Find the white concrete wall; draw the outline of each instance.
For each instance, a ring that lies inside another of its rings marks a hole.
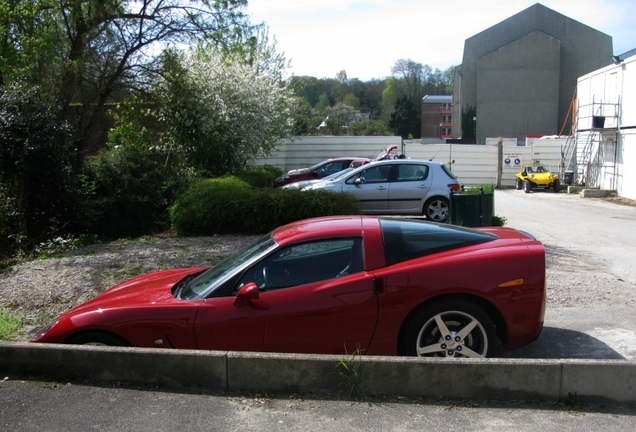
[[[617,65],[611,65],[588,74],[579,78],[577,85],[578,112],[577,117],[579,130],[591,128],[591,115],[601,115],[606,116],[604,128],[614,128],[613,132],[604,130],[595,149],[600,147],[602,167],[597,171],[598,178],[590,180],[592,184],[597,184],[604,189],[616,190],[619,195],[636,200],[636,57],[632,56]],[[617,104],[618,109],[610,106],[604,104]]]

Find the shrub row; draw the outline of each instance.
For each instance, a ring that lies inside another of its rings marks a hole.
[[[195,184],[185,193],[179,197],[170,212],[172,227],[179,235],[205,235],[238,233],[245,234],[257,234],[269,232],[278,226],[298,220],[312,217],[345,214],[360,214],[358,201],[352,195],[317,191],[302,191],[271,189],[254,189],[246,182],[234,176],[220,178],[203,180]]]

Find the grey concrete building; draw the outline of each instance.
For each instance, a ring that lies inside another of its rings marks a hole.
[[[579,77],[609,64],[613,52],[611,37],[537,3],[505,20],[473,36],[465,41],[462,64],[456,70],[453,97],[453,119],[452,133],[454,138],[462,138],[461,123],[462,108],[475,107],[477,143],[484,143],[487,137],[512,137],[524,143],[526,135],[553,135],[570,132],[570,117],[568,113]]]

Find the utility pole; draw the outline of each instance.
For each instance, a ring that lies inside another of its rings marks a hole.
[[[498,155],[497,171],[496,182],[496,188],[501,188],[502,184],[503,162],[503,137],[498,137],[497,145]]]

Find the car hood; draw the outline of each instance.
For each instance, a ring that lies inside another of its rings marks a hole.
[[[121,283],[105,291],[93,299],[74,308],[67,313],[78,313],[89,310],[102,309],[108,309],[118,307],[129,307],[143,305],[159,305],[178,302],[172,294],[172,287],[178,282],[188,275],[196,274],[208,268],[206,267],[198,267],[196,268],[190,268],[167,270],[146,274]]]

